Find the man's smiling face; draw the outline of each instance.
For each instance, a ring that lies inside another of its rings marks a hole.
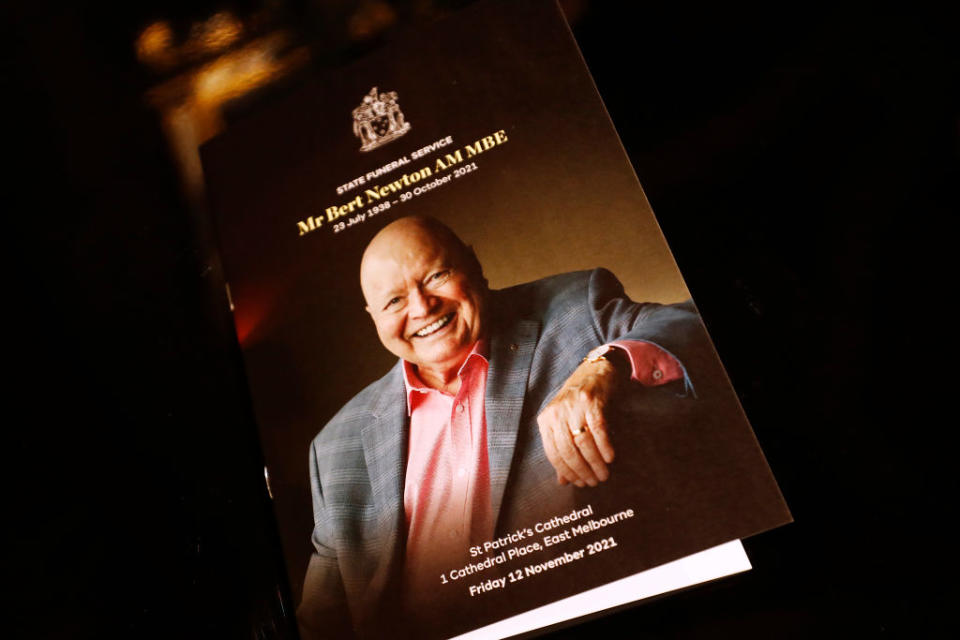
[[[476,342],[483,334],[483,311],[486,289],[485,283],[467,248],[447,229],[436,222],[417,218],[403,218],[387,226],[377,234],[365,251],[361,265],[361,284],[367,306],[383,345],[392,353],[418,367],[426,383],[431,376],[447,380],[454,376]]]

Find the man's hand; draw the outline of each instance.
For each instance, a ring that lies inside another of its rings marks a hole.
[[[572,483],[579,487],[596,485],[610,478],[607,466],[614,460],[614,450],[609,440],[604,411],[618,384],[618,371],[607,359],[594,362],[584,361],[565,382],[554,398],[537,418],[540,432],[547,457],[556,470],[559,484]]]

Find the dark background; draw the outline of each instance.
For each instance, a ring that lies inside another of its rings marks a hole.
[[[623,632],[642,638],[929,636],[948,631],[950,515],[957,503],[951,451],[952,345],[953,243],[945,221],[955,210],[958,116],[952,17],[913,6],[808,4],[792,7],[649,5],[626,11],[611,2],[566,2],[576,37],[797,522],[745,543],[754,571],[559,632],[558,638]],[[10,508],[5,519],[12,559],[6,574],[18,595],[12,629],[22,637],[292,638],[283,570],[233,328],[216,285],[219,266],[208,250],[209,230],[183,195],[157,116],[143,97],[159,76],[136,61],[132,44],[143,27],[160,16],[185,27],[227,6],[243,17],[265,6],[259,3],[151,2],[67,8],[18,1],[3,8],[7,243],[13,260],[5,313],[9,320],[7,418]],[[393,18],[373,34],[349,26],[356,3],[271,2],[273,21],[291,28],[312,56],[306,72],[343,62],[458,3],[358,3],[391,7]],[[237,103],[236,114],[270,98],[270,91]]]

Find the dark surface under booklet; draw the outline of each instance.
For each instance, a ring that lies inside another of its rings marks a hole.
[[[236,124],[203,148],[203,162],[238,334],[244,357],[302,636],[449,637],[480,628],[789,522],[788,511],[559,9],[552,2],[486,2],[397,39],[357,63],[315,78]],[[613,601],[607,591],[537,625],[604,609],[646,595]]]

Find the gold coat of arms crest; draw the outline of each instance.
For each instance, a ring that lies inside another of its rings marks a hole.
[[[366,152],[382,146],[403,135],[411,129],[410,123],[406,121],[397,101],[398,97],[396,91],[379,93],[377,87],[373,87],[363,99],[362,104],[353,110],[353,132],[361,141],[360,151]]]

